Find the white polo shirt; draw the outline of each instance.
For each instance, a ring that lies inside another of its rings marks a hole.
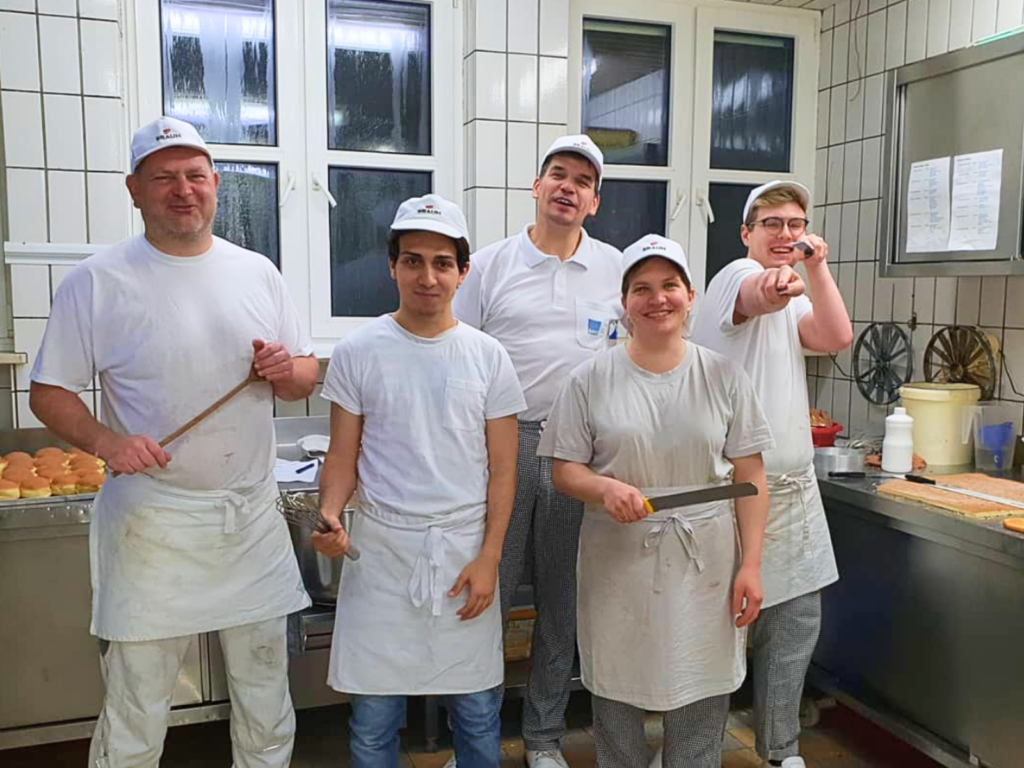
[[[616,336],[622,311],[620,290],[622,254],[614,247],[589,237],[584,230],[576,254],[566,261],[539,251],[529,237],[529,225],[516,235],[471,254],[471,269],[455,297],[452,309],[459,320],[480,329],[498,340],[510,355],[526,399],[527,409],[518,416],[523,421],[545,420],[569,372],[577,365],[608,346]]]

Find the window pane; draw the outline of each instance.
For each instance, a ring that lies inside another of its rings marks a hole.
[[[266,255],[276,266],[280,267],[278,224],[278,197],[277,166],[272,164],[238,163],[218,162],[217,167],[220,177],[218,192],[218,208],[213,230],[215,234],[239,246]]]
[[[328,8],[328,141],[330,149],[416,154],[431,154],[430,51],[430,9],[428,5],[377,0],[330,0]]]
[[[329,187],[338,204],[330,213],[332,315],[336,317],[375,317],[398,308],[398,292],[389,274],[386,241],[394,215],[401,203],[408,198],[428,194],[432,187],[431,173],[331,167],[329,171]]]
[[[711,168],[727,169],[789,172],[790,168],[794,65],[794,39],[773,37],[715,31],[712,95]]]
[[[605,179],[602,185],[599,212],[585,225],[588,234],[621,250],[646,234],[666,234],[667,181],[635,181]]]
[[[162,0],[163,74],[164,114],[192,123],[208,143],[276,145],[274,9],[273,0]]]
[[[666,166],[668,161],[669,96],[671,34],[670,27],[612,21],[584,19],[582,123],[585,131],[604,152],[606,163]]]
[[[756,185],[711,183],[709,189],[709,199],[716,221],[708,226],[706,269],[706,285],[723,268],[731,262],[746,255],[746,249],[739,234],[742,223],[742,213],[747,197]]]

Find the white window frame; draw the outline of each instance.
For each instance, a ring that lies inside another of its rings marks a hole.
[[[672,42],[669,141],[669,163],[667,167],[611,165],[605,167],[605,179],[668,180],[666,207],[666,235],[682,243],[687,253],[697,290],[703,292],[706,270],[707,222],[709,208],[705,200],[710,183],[723,182],[759,184],[775,178],[796,179],[812,187],[815,156],[818,52],[821,16],[814,11],[702,0],[637,0],[625,11],[622,3],[611,0],[571,0],[569,31],[569,132],[581,131],[583,17],[672,25]],[[714,35],[715,28],[758,34],[791,36],[795,41],[791,173],[714,170],[710,168],[711,97]]]
[[[431,5],[431,69],[432,155],[424,156],[327,150],[326,0],[275,0],[275,69],[277,146],[210,144],[215,161],[270,163],[278,166],[279,233],[281,270],[305,330],[312,335],[316,356],[328,359],[337,339],[373,318],[331,318],[329,208],[326,196],[315,187],[314,175],[327,184],[328,165],[399,170],[426,170],[433,174],[433,191],[461,204],[462,191],[457,180],[462,178],[462,70],[461,66],[462,14],[456,12],[453,0],[400,0]],[[125,3],[129,110],[127,129],[130,133],[163,114],[161,14],[160,0]],[[143,232],[141,217],[134,215],[132,233]],[[381,259],[386,259],[386,244],[381,243]]]
[[[693,77],[689,70],[693,57],[695,6],[669,0],[650,0],[630,4],[628,19],[623,14],[623,3],[619,0],[572,0],[569,30],[569,72],[579,76],[569,78],[569,110],[570,132],[582,132],[582,112],[583,22],[585,17],[669,26],[671,30],[668,146],[668,162],[666,166],[607,164],[604,170],[604,180],[666,181],[666,236],[683,243],[687,242],[690,216],[685,215],[691,168],[691,145],[692,122],[687,114],[680,120],[680,108],[693,102]]]
[[[759,185],[775,179],[795,180],[811,188],[813,195],[816,136],[818,50],[820,31],[820,15],[816,12],[794,9],[757,6],[749,9],[736,9],[734,4],[702,5],[697,9],[695,71],[697,78],[695,90],[693,146],[693,200],[691,234],[689,251],[696,285],[702,290],[705,286],[708,225],[713,214],[707,197],[712,183],[729,183]],[[789,173],[712,169],[710,164],[714,37],[716,30],[744,33],[792,37],[794,41],[794,67],[790,169]]]

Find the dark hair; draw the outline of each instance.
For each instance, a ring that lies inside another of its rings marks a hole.
[[[595,172],[594,189],[599,192],[598,188],[600,179],[600,175],[595,165],[585,156],[577,152],[567,151],[560,151],[549,156],[544,160],[539,173],[538,178],[543,178],[553,160],[560,157],[569,156],[587,161],[592,167]]]
[[[623,298],[626,297],[630,283],[638,268],[652,258],[661,258],[672,266],[680,276],[687,290],[692,290],[692,286],[684,270],[676,262],[656,254],[648,256],[632,265],[623,275],[621,286],[621,293]]]
[[[393,265],[397,262],[400,252],[400,237],[415,232],[428,230],[391,230],[388,237],[387,246],[389,262]],[[469,265],[470,253],[470,247],[468,241],[464,238],[449,238],[455,244],[457,268],[460,273],[465,272]]]

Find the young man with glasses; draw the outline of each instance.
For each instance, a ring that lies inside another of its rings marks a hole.
[[[692,340],[740,363],[751,377],[771,425],[776,447],[764,453],[771,505],[764,540],[761,571],[764,601],[752,635],[756,750],[769,765],[804,768],[805,763],[798,755],[799,709],[804,679],[819,635],[821,615],[820,590],[839,579],[827,525],[814,473],[803,350],[837,353],[852,343],[852,329],[847,310],[826,262],[829,247],[821,237],[811,234],[806,212],[810,204],[810,190],[796,182],[774,181],[752,190],[745,206],[741,236],[748,249],[747,257],[732,262],[712,279],[693,329]],[[803,261],[813,304],[805,294],[805,283],[793,266]]]

